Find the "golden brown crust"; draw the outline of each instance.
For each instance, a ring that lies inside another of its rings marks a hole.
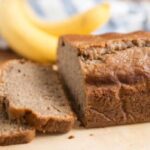
[[[10,145],[19,144],[28,143],[33,140],[33,139],[35,136],[35,130],[33,129],[31,130],[26,130],[21,132],[20,130],[20,132],[7,135],[0,136],[0,145],[3,146]]]
[[[138,31],[137,32],[127,33],[129,34],[113,33],[108,33],[100,35],[65,35],[60,38],[60,41],[63,41],[63,43],[67,43],[75,47],[79,50],[94,46],[105,47],[107,42],[114,41],[130,40],[139,39],[149,39],[150,37],[150,32]]]
[[[137,76],[142,74],[144,76],[149,77],[150,55],[150,33],[148,32],[133,32],[135,33],[124,34],[120,34],[114,33],[94,36],[92,35],[85,36],[71,35],[64,36],[60,39],[60,43],[64,43],[71,46],[76,50],[78,51],[79,60],[85,76],[85,80],[87,80],[87,82],[120,82],[133,82],[137,80]]]
[[[98,86],[92,85],[88,85],[86,86],[87,90],[87,108],[85,112],[85,117],[83,121],[88,128],[93,127],[101,127],[118,125],[127,124],[140,123],[145,122],[149,122],[150,120],[150,111],[149,107],[150,101],[150,89],[149,84],[150,86],[150,79],[149,81],[143,78],[143,80],[133,84],[126,84],[120,83],[113,85],[108,85],[110,84]]]
[[[74,114],[67,115],[64,117],[60,117],[54,116],[56,117],[51,117],[47,116],[43,117],[37,114],[31,110],[25,109],[18,109],[14,106],[10,104],[9,103],[10,99],[8,100],[6,99],[5,101],[7,109],[7,113],[8,113],[10,118],[13,120],[18,120],[22,122],[22,123],[25,122],[33,127],[37,130],[41,132],[54,133],[63,133],[68,132],[72,128],[74,124],[75,116],[72,115]]]

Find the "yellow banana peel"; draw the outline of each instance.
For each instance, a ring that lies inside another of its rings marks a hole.
[[[52,34],[58,36],[65,34],[88,34],[92,32],[103,25],[107,22],[110,16],[110,5],[107,3],[99,4],[85,12],[68,18],[59,22],[46,22],[37,17],[33,11],[28,4],[26,0],[25,0],[20,1],[20,2],[22,6],[22,10],[26,16],[33,24],[41,29],[46,32],[50,34]]]
[[[43,62],[52,62],[56,61],[56,53],[58,38],[52,35],[50,35],[37,28],[26,19],[21,10],[20,4],[18,0],[1,0],[0,3],[0,33],[2,36],[8,43],[13,49],[15,51],[21,55],[25,57],[36,61]]]

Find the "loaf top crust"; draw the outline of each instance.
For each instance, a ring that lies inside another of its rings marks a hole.
[[[150,78],[150,32],[145,32],[139,31],[141,32],[135,32],[127,34],[112,33],[100,35],[67,35],[60,38],[60,42],[61,46],[69,45],[70,48],[74,49],[77,53],[83,74],[85,79],[87,83],[94,84],[100,84],[105,83],[103,84],[119,83],[132,84],[140,81],[144,79],[149,82]]]
[[[68,43],[73,46],[77,48],[79,48],[79,50],[85,49],[89,47],[96,46],[103,47],[107,47],[107,43],[114,41],[129,41],[137,39],[141,39],[150,40],[149,37],[150,39],[150,32],[138,31],[136,32],[132,32],[127,34],[115,33],[108,33],[100,35],[65,35],[61,37],[62,41],[64,41],[64,43]]]

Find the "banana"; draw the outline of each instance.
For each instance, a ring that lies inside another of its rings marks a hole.
[[[33,11],[28,4],[26,0],[22,0],[20,1],[22,10],[28,19],[35,25],[44,31],[45,31],[50,34],[52,34],[58,36],[65,34],[88,34],[92,32],[96,29],[100,27],[105,23],[107,22],[110,16],[110,7],[108,3],[106,3],[100,4],[83,13],[79,14],[78,14],[67,19],[59,22],[53,22],[55,23],[49,22],[45,22],[41,20],[35,15]]]
[[[55,62],[56,60],[56,53],[58,38],[52,35],[50,35],[46,33],[38,28],[36,28],[33,24],[28,21],[22,12],[22,8],[20,4],[20,0],[0,0],[0,33],[2,36],[8,43],[12,49],[21,55],[29,59],[36,61],[45,63],[46,62]]]
[[[37,21],[33,17],[29,17],[31,13],[28,15],[27,11],[29,10],[27,5],[26,0],[0,0],[0,33],[5,40],[7,41],[11,48],[19,54],[29,59],[40,62],[55,62],[56,60],[56,53],[58,40],[58,36],[63,34],[74,33],[85,34],[89,33],[101,25],[108,20],[109,16],[109,5],[107,4],[99,5],[88,11],[82,14],[77,15],[64,21],[60,22],[52,23],[48,23],[48,24],[41,21]]]

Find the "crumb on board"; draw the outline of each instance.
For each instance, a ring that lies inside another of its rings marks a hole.
[[[70,139],[76,138],[72,135],[71,135],[67,138]]]
[[[89,136],[93,136],[95,134],[91,133],[90,132]]]
[[[52,67],[54,71],[58,71],[58,66],[57,65],[53,65]]]

